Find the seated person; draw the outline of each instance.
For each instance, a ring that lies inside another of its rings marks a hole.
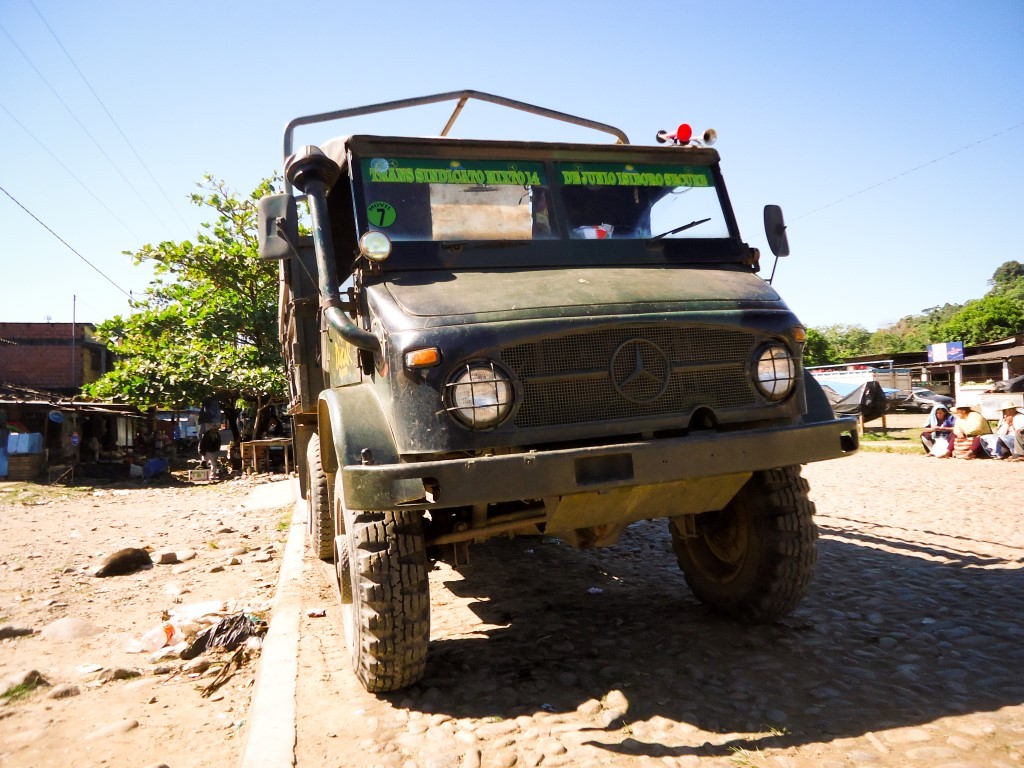
[[[1000,405],[1001,417],[994,433],[981,436],[982,448],[988,457],[999,459],[1006,459],[1016,455],[1024,455],[1024,447],[1017,442],[1017,434],[1024,429],[1024,414],[1014,401],[1008,400]]]
[[[950,455],[955,458],[972,459],[987,456],[982,447],[981,437],[991,433],[991,428],[987,420],[979,413],[973,410],[970,405],[963,403],[958,403],[953,407],[956,414],[952,435],[951,451]]]
[[[922,432],[920,438],[925,451],[929,456],[933,455],[933,449],[938,440],[947,445],[954,426],[954,417],[945,406],[938,404],[933,408],[926,421],[925,428]],[[948,446],[946,451],[940,453],[948,453]]]

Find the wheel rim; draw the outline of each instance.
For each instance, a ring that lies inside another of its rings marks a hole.
[[[745,513],[731,509],[700,515],[697,521],[697,538],[689,541],[687,547],[694,561],[704,573],[720,582],[728,582],[739,573],[746,559],[749,548],[749,522]]]

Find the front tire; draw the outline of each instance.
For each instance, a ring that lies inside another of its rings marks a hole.
[[[320,442],[318,435],[314,434],[307,445],[306,499],[308,508],[307,531],[310,547],[319,559],[329,561],[334,557],[334,524],[331,506],[329,479],[322,466]]]
[[[353,512],[345,510],[345,534],[336,539],[338,551],[335,559],[343,610],[345,629],[353,670],[367,691],[378,693],[398,690],[416,683],[424,675],[430,632],[428,563],[420,514],[412,511],[373,511]]]
[[[752,624],[769,623],[784,617],[797,606],[806,593],[813,575],[816,558],[817,527],[813,521],[814,505],[808,498],[808,484],[800,475],[799,466],[756,472],[723,510],[696,515],[694,535],[685,536],[676,520],[669,521],[676,556],[687,583],[696,597],[714,611],[737,621]]]

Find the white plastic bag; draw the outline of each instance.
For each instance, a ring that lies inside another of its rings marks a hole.
[[[932,456],[939,457],[946,456],[949,452],[949,442],[947,437],[939,435],[941,436],[936,436],[933,444],[929,452]]]

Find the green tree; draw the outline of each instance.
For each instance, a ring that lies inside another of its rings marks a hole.
[[[829,345],[834,356],[840,361],[846,358],[868,354],[868,344],[872,333],[860,325],[834,324],[818,329]]]
[[[1024,265],[1016,261],[1006,261],[996,269],[989,283],[993,286],[988,295],[999,295],[1019,301],[1024,301]]]
[[[804,346],[803,359],[805,366],[827,365],[840,362],[826,337],[817,328],[807,328],[807,339]]]
[[[937,327],[935,332],[937,341],[961,341],[969,345],[980,344],[1020,333],[1024,328],[1024,303],[1006,296],[990,294],[983,298],[969,302],[958,312]]]
[[[194,242],[163,242],[155,246],[147,244],[131,255],[136,263],[152,262],[155,278],[128,316],[117,316],[100,324],[96,332],[119,357],[112,371],[84,389],[90,396],[130,403],[142,409],[175,409],[198,405],[210,397],[219,398],[237,440],[237,406],[240,400],[255,404],[259,420],[272,398],[282,396],[286,390],[277,338],[278,264],[258,259],[256,200],[273,192],[274,179],[265,179],[244,199],[207,174],[191,202],[218,214],[214,223],[204,223]]]

